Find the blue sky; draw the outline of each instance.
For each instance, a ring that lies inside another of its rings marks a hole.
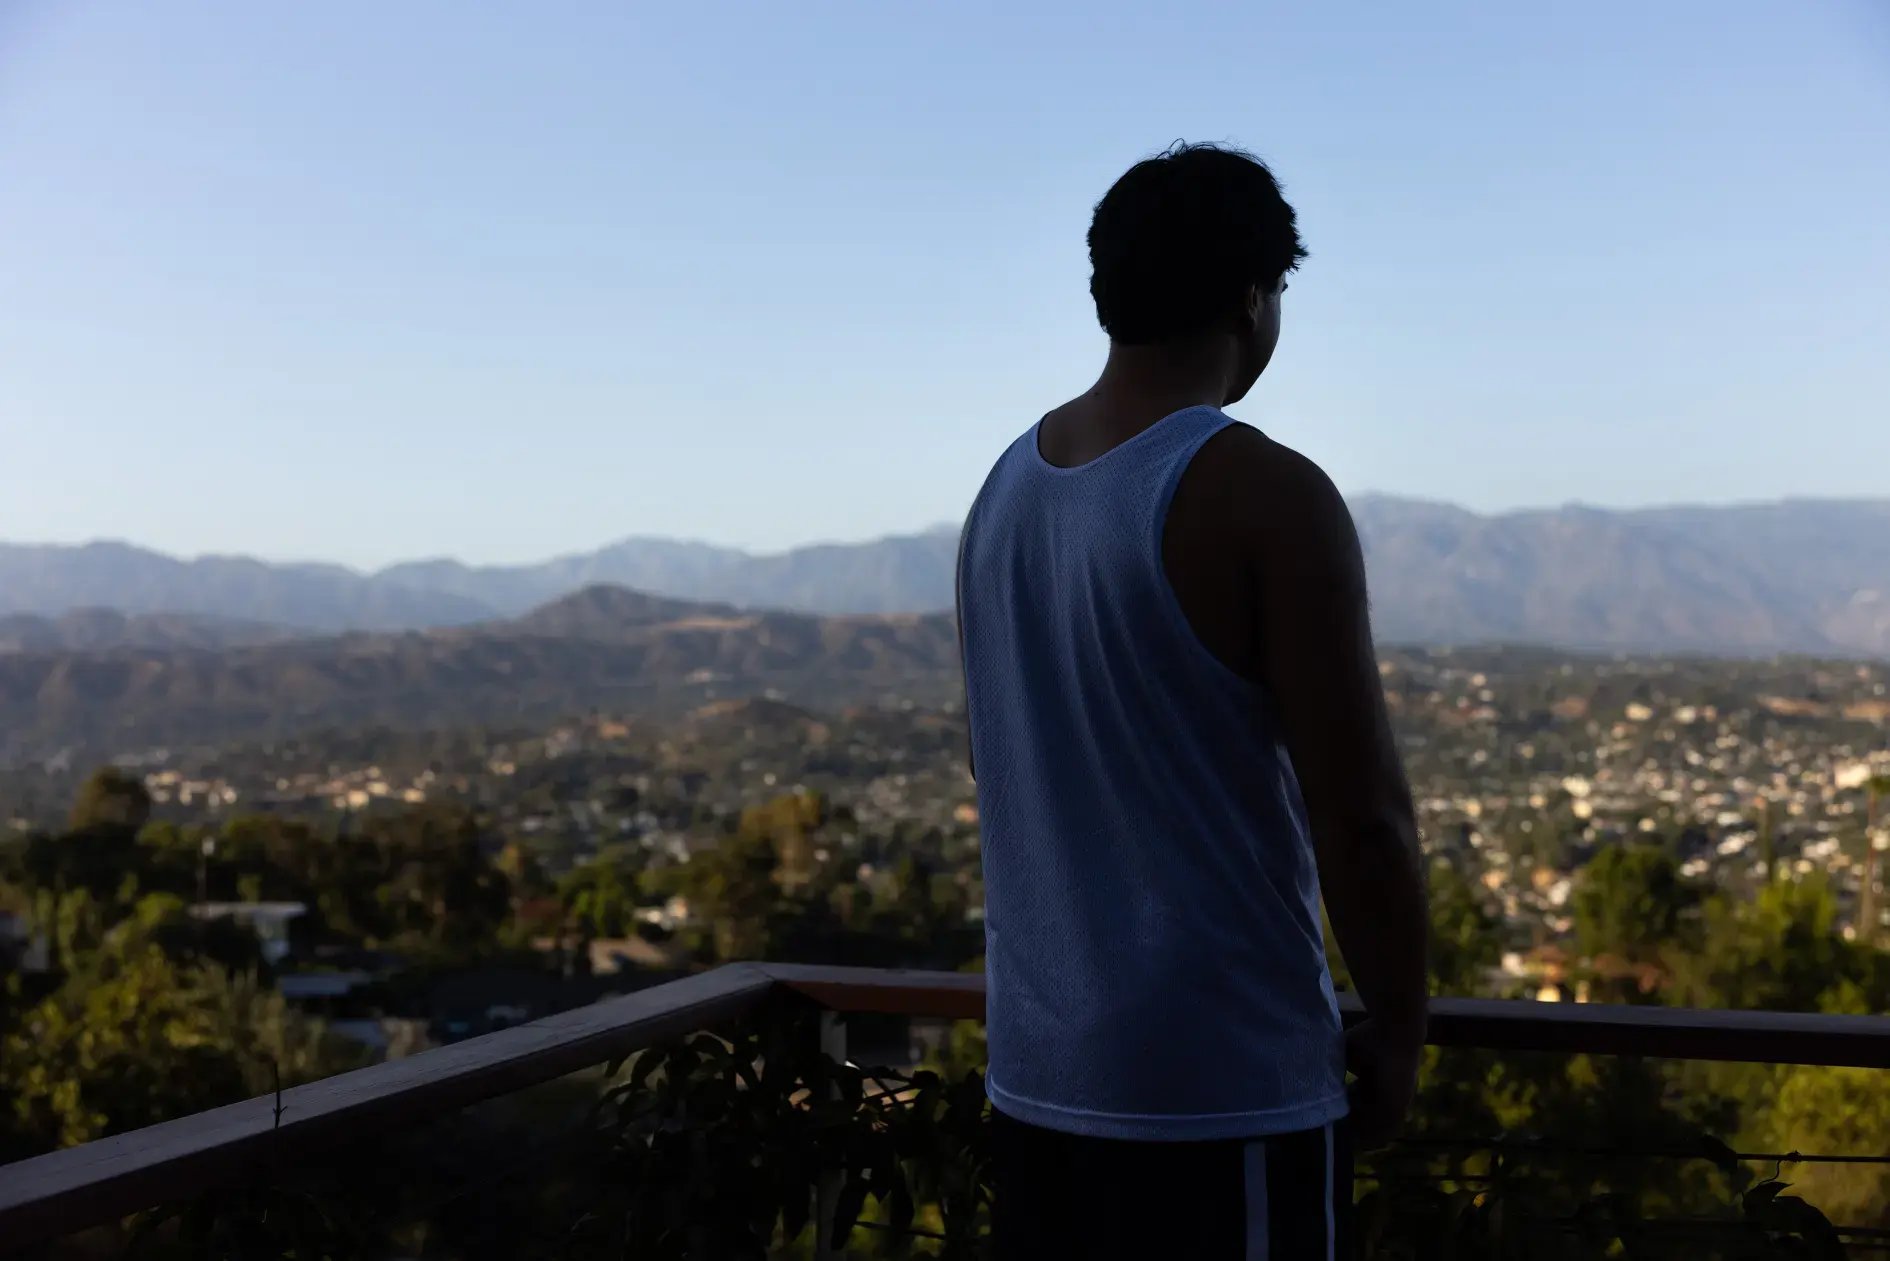
[[[421,555],[515,562],[649,532],[769,549],[922,527],[961,514],[996,451],[1044,410],[1086,386],[1100,362],[1082,239],[1091,204],[1128,163],[1178,137],[1239,141],[1272,161],[1298,207],[1313,256],[1292,287],[1276,366],[1237,414],[1323,461],[1345,490],[1417,494],[1489,509],[1568,502],[1624,504],[1890,493],[1890,17],[1874,0],[1421,4],[536,3],[0,0],[0,540],[128,539],[165,549],[378,563]]]

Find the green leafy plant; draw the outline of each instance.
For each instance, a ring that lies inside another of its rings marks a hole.
[[[811,1016],[762,1022],[731,1037],[704,1035],[641,1053],[625,1079],[609,1088],[600,1100],[599,1127],[607,1142],[607,1181],[624,1193],[587,1213],[580,1229],[622,1239],[628,1256],[760,1258],[822,1228],[838,1247],[863,1235],[903,1241],[921,1238],[935,1256],[967,1259],[981,1256],[991,1195],[985,1158],[988,1110],[979,1073],[950,1081],[924,1070],[910,1075],[838,1062],[820,1053]],[[823,1189],[830,1207],[826,1222],[814,1220]],[[939,1228],[914,1226],[923,1208]]]

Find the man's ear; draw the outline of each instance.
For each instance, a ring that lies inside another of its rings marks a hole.
[[[1245,294],[1241,310],[1241,321],[1243,329],[1250,330],[1257,327],[1268,296],[1258,284],[1249,287]]]

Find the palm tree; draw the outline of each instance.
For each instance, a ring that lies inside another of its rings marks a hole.
[[[1776,841],[1771,799],[1759,795],[1754,802],[1757,818],[1758,843],[1765,881],[1769,883],[1777,879],[1777,864]]]
[[[1866,796],[1866,818],[1858,920],[1860,938],[1867,944],[1874,943],[1879,931],[1879,914],[1876,903],[1876,888],[1879,863],[1875,846],[1884,800],[1890,796],[1890,775],[1874,775],[1866,780],[1863,786]]]

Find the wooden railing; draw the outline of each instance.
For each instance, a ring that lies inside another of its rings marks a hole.
[[[737,964],[486,1036],[28,1160],[0,1167],[0,1252],[11,1251],[243,1180],[265,1159],[279,1167],[343,1143],[375,1138],[416,1120],[528,1088],[633,1052],[657,1041],[750,1014],[768,997],[790,993],[826,1011],[976,1020],[984,1016],[984,977],[978,974],[897,971],[782,964]],[[1429,1040],[1441,1046],[1709,1060],[1890,1068],[1890,1017],[1703,1010],[1474,999],[1440,999],[1433,1001]],[[1362,1014],[1348,995],[1341,998],[1348,1021]]]

